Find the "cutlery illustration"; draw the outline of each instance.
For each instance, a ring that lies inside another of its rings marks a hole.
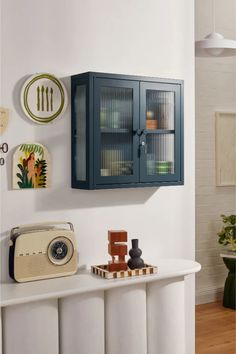
[[[40,111],[40,89],[38,85],[37,88],[37,110]]]
[[[44,86],[43,84],[41,90],[41,94],[42,102],[41,103],[42,107],[42,111],[44,111]]]
[[[52,112],[53,110],[53,88],[51,88],[50,91],[50,108]]]
[[[48,112],[49,110],[49,101],[48,92],[49,90],[47,86],[45,91],[46,93],[46,108]]]
[[[53,94],[54,92],[52,87],[42,85],[41,87],[39,86],[37,86],[36,93],[37,96],[36,101],[37,111],[42,111],[46,110],[47,112],[52,111],[53,111],[53,103],[54,105],[53,98]]]

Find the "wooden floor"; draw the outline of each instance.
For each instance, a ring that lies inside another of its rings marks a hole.
[[[196,306],[196,354],[236,354],[236,311],[230,309],[224,308],[220,302],[216,302],[214,303],[200,305]]]

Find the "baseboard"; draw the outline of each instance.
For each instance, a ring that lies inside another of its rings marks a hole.
[[[196,294],[196,305],[208,303],[222,300],[223,298],[223,288],[218,288],[214,289],[206,289],[201,291],[197,291]]]

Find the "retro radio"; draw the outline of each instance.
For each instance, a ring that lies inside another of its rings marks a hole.
[[[32,225],[27,225],[16,227],[11,230],[9,256],[9,271],[11,278],[18,282],[24,282],[43,279],[66,276],[74,274],[77,270],[77,259],[76,240],[73,225],[69,222],[53,222],[51,223],[44,223]]]

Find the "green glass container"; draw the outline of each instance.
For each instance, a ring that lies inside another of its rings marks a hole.
[[[171,162],[169,161],[157,161],[156,164],[156,170],[157,174],[166,174],[171,173]]]

